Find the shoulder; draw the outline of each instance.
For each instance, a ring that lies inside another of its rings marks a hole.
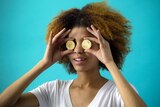
[[[117,93],[119,93],[118,89],[114,81],[113,80],[109,80],[106,84],[106,88],[110,91]],[[138,93],[138,92],[134,85],[130,83],[129,83],[132,88]]]
[[[54,81],[49,81],[44,83],[36,88],[30,91],[31,93],[35,95],[39,102],[41,106],[39,107],[45,107],[50,106],[47,104],[51,104],[48,102],[54,102],[56,105],[56,99],[62,98],[60,97],[64,95],[64,91],[66,90],[69,85],[67,85],[73,81],[71,80],[52,80]]]
[[[105,85],[104,87],[104,91],[103,95],[104,95],[103,99],[105,99],[105,102],[110,103],[116,107],[124,107],[124,103],[122,98],[116,85],[114,81],[113,80],[109,80]],[[134,90],[138,93],[135,87],[130,83],[129,83]]]
[[[48,81],[42,84],[35,89],[33,90],[38,91],[49,92],[53,92],[54,91],[63,89],[67,87],[73,80],[61,80],[55,79],[57,80],[49,81]]]
[[[60,80],[56,79],[58,80],[49,81],[44,83],[39,87],[43,87],[50,90],[51,89],[58,89],[64,87],[65,87],[73,81],[74,80]]]

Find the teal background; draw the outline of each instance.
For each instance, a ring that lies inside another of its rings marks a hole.
[[[44,40],[48,24],[52,19],[56,15],[63,10],[75,7],[79,8],[90,2],[103,1],[101,0],[39,0],[0,0],[0,93],[12,83],[23,75],[29,70],[42,58],[45,51],[46,45]],[[107,3],[111,6],[120,12],[126,17],[130,20],[133,27],[132,31],[133,33],[131,39],[131,46],[132,52],[127,55],[123,68],[123,74],[129,82],[135,86],[143,100],[147,103],[148,107],[158,107],[160,102],[160,76],[159,78],[160,72],[160,62],[159,64],[160,59],[159,57],[160,49],[158,46],[160,37],[159,33],[160,29],[160,24],[159,20],[160,16],[159,0],[111,0]],[[55,64],[40,75],[25,91],[25,92],[29,91],[45,82],[57,79],[72,79],[76,77],[76,75],[68,75],[64,67],[59,64]],[[105,71],[101,74],[107,78],[112,79],[110,73]]]

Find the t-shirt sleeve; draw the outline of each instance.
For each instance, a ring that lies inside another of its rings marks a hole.
[[[116,88],[115,93],[116,101],[115,105],[116,103],[115,107],[125,107],[124,104],[123,100],[119,92],[118,88]],[[138,93],[137,89],[131,84],[130,84],[133,89],[134,89],[136,93]]]
[[[56,83],[54,82],[56,81],[51,81],[53,82],[47,82],[36,88],[30,91],[31,93],[35,95],[38,100],[39,104],[39,107],[48,107],[49,106],[48,103],[49,105],[50,95],[51,91],[53,91]]]

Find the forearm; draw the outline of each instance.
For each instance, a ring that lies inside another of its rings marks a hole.
[[[127,81],[118,69],[115,63],[113,62],[108,63],[110,64],[105,64],[108,69],[110,72],[112,76],[119,91],[121,96],[122,96],[123,102],[124,100],[125,107],[146,107],[146,105],[143,101],[139,96],[129,84]]]
[[[48,67],[41,61],[36,65],[29,71],[23,76],[12,84],[5,90],[3,91],[5,92],[1,93],[0,98],[0,107],[7,106],[9,106],[14,105],[21,95],[28,85],[43,71]]]

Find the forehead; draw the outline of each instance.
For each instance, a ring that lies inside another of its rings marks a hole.
[[[89,32],[87,31],[86,27],[74,27],[71,31],[68,37],[71,38],[84,38],[82,37],[94,36]]]

